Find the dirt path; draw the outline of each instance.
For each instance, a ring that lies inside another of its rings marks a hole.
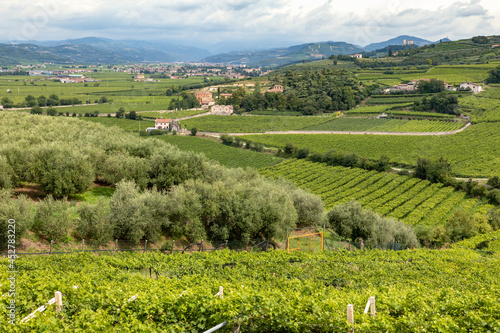
[[[442,132],[380,132],[358,131],[303,131],[299,130],[295,131],[272,131],[257,133],[225,133],[203,132],[198,133],[211,136],[219,136],[222,134],[227,134],[233,136],[257,135],[270,134],[326,134],[359,135],[384,135],[407,136],[437,136],[452,135],[463,131],[468,128],[471,124],[469,123],[460,129],[452,131]]]

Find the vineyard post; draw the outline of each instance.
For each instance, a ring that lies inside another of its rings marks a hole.
[[[372,317],[375,316],[376,312],[375,307],[375,297],[370,297],[370,314]]]
[[[115,248],[113,254],[115,254],[117,250],[117,245],[118,239],[115,239]]]
[[[144,246],[144,254],[146,252],[147,246],[147,242],[148,242],[146,238]]]
[[[287,228],[286,235],[286,245],[287,253],[289,253],[289,237],[288,239],[289,235],[288,230]]]
[[[351,304],[350,303],[347,307],[347,319],[348,321],[352,326],[353,327],[352,332],[354,332],[354,320],[353,305]]]
[[[56,312],[60,312],[62,309],[62,293],[60,291],[56,291],[55,294],[55,300],[56,308]]]
[[[83,238],[82,240],[82,252],[84,252],[84,244],[85,240]]]
[[[200,243],[199,251],[202,251],[203,249],[203,238]]]
[[[51,240],[50,244],[49,255],[52,253],[52,248],[53,240]]]
[[[325,235],[325,225],[323,225],[323,231],[321,239],[321,251],[324,251]]]

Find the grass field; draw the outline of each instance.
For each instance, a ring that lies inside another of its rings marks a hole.
[[[133,132],[139,132],[139,128],[141,131],[145,131],[147,127],[154,127],[155,125],[154,120],[144,120],[140,121],[127,119],[120,119],[113,117],[79,117],[80,120],[93,122],[102,124],[106,126],[114,127],[118,127],[126,131]]]
[[[204,138],[188,136],[172,135],[154,137],[177,146],[181,150],[188,151],[192,151],[205,154],[208,158],[216,161],[225,166],[233,168],[238,167],[249,167],[257,169],[274,165],[282,161],[282,159],[271,155],[227,146],[213,140]]]
[[[355,135],[326,135],[318,134],[312,135],[290,134],[282,135],[274,134],[244,136],[248,139],[270,146],[284,147],[287,142],[293,143],[300,148],[308,148],[313,151],[324,153],[333,150],[345,152],[354,152],[367,158],[376,159],[383,155],[389,156],[392,162],[415,166],[418,157],[424,156],[436,159],[443,156],[452,164],[452,170],[457,176],[472,177],[489,177],[500,174],[500,123],[480,123],[458,134],[445,136],[427,136],[423,137],[411,136]]]
[[[198,131],[224,133],[262,133],[268,131],[298,130],[306,127],[324,123],[332,119],[332,116],[308,117],[270,116],[240,116],[236,115],[228,116],[215,116],[212,115],[204,117],[184,120],[180,123],[188,129],[196,127]]]
[[[82,113],[98,111],[102,113],[113,113],[123,106],[127,112],[132,111],[167,110],[172,97],[165,95],[166,89],[175,86],[179,87],[203,83],[204,77],[191,77],[187,79],[160,79],[156,82],[135,82],[131,74],[106,70],[100,70],[92,73],[81,73],[89,77],[100,80],[102,82],[89,82],[86,87],[84,83],[71,83],[65,84],[47,79],[43,77],[17,76],[0,76],[0,99],[7,96],[16,104],[23,102],[26,96],[31,95],[37,97],[43,95],[47,97],[52,94],[56,94],[61,98],[77,98],[84,103],[93,103],[102,96],[106,96],[110,100],[110,104],[106,104],[95,106],[77,106],[69,108],[64,108],[64,111]],[[223,80],[214,79],[215,83]],[[8,88],[12,93],[7,93]]]
[[[325,123],[304,128],[304,130],[335,131],[367,131],[390,132],[434,132],[451,131],[459,129],[464,126],[464,122],[418,120],[379,119],[374,118],[337,118]]]
[[[335,167],[303,160],[287,160],[275,166],[260,170],[260,173],[273,178],[283,177],[292,181],[298,186],[309,189],[313,193],[319,195],[324,202],[327,210],[338,204],[357,199],[365,208],[370,208],[383,215],[390,216],[403,221],[408,224],[413,225],[423,224],[433,226],[441,225],[454,211],[462,209],[473,214],[485,214],[492,206],[474,198],[468,198],[464,192],[454,191],[453,187],[445,187],[441,184],[435,184],[415,178],[353,168]]]

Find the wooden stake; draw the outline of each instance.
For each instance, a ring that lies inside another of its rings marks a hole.
[[[82,240],[82,252],[84,252],[84,244],[85,240],[83,238]]]
[[[52,248],[53,240],[51,240],[49,254],[49,256],[52,252]]]
[[[375,316],[376,312],[375,307],[375,297],[370,297],[370,314],[372,317]]]
[[[350,324],[354,325],[354,321],[353,306],[354,305],[350,304],[347,307],[347,319]]]
[[[62,293],[60,291],[56,291],[55,294],[55,300],[56,308],[56,312],[60,312],[62,309]]]
[[[145,240],[144,251],[145,252],[146,252],[147,246],[147,240]]]

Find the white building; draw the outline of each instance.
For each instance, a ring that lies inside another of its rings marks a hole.
[[[482,87],[480,85],[473,83],[466,81],[468,82],[462,83],[460,84],[460,88],[461,90],[465,89],[469,89],[475,93],[478,93],[482,91]]]
[[[234,111],[234,109],[232,105],[213,105],[211,108],[211,114],[216,115],[231,115]]]

